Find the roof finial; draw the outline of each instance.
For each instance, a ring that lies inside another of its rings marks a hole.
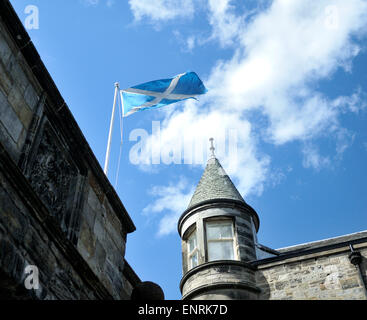
[[[214,154],[215,149],[214,144],[214,138],[210,138],[209,140],[211,144],[210,152],[211,150],[212,154],[211,152],[211,158],[215,158],[215,152]]]

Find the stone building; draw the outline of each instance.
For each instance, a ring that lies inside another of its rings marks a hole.
[[[162,299],[164,295],[160,287],[149,282],[142,282],[125,259],[127,235],[136,230],[132,220],[104,173],[61,95],[41,60],[31,40],[8,0],[0,0],[0,299],[114,299],[121,300]],[[259,215],[243,199],[213,153],[188,208],[179,219],[178,228],[182,241],[183,278],[180,285],[184,299],[366,299],[367,231],[335,238],[274,250],[259,244],[256,235],[260,225]],[[26,283],[33,285],[28,290]]]
[[[49,74],[22,24],[8,0],[0,0],[0,299],[120,299],[163,298],[163,292],[158,286],[148,282],[142,282],[124,258],[127,235],[136,230],[132,220],[104,173],[66,104]]]
[[[286,299],[319,300],[352,299],[365,300],[367,296],[366,286],[367,280],[367,231],[275,250],[260,244],[257,239],[260,222],[258,214],[244,200],[214,155],[214,146],[212,146],[212,155],[208,162],[205,170],[188,207],[178,221],[178,231],[182,241],[183,276],[180,287],[184,300],[214,300],[249,299],[253,300]]]

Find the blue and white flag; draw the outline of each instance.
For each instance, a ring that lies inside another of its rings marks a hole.
[[[153,81],[138,85],[121,91],[123,99],[123,109],[124,117],[131,115],[133,113],[144,110],[162,107],[174,103],[191,98],[195,99],[196,96],[204,94],[208,91],[207,90],[202,82],[195,72],[186,72],[188,73],[181,74],[171,79],[165,79]]]

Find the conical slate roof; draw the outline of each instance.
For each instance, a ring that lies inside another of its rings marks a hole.
[[[203,201],[218,199],[226,199],[239,201],[245,203],[243,198],[236,188],[231,180],[222,167],[218,160],[213,156],[208,162],[205,170],[198,185],[190,202],[188,209]]]

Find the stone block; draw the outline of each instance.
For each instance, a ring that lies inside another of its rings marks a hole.
[[[18,140],[17,147],[18,150],[22,150],[23,147],[25,143],[27,136],[27,131],[24,129],[23,129]]]
[[[121,290],[122,280],[121,282],[122,274],[109,259],[106,259],[105,262],[105,269],[104,269],[108,278],[110,279],[113,285],[117,287],[117,291],[119,291]]]
[[[12,52],[9,46],[2,33],[0,33],[0,61],[6,66],[12,54]]]
[[[32,119],[33,113],[29,108],[26,103],[24,99],[22,94],[20,92],[19,87],[18,87],[14,85],[11,90],[8,96],[8,100],[10,104],[17,114],[19,118],[23,124],[26,129],[29,125]]]
[[[249,247],[243,246],[239,246],[239,249],[241,261],[247,261],[254,260],[256,259],[256,255],[254,249]]]
[[[32,84],[30,82],[24,94],[24,99],[28,106],[31,110],[34,110],[39,101],[39,97],[36,92]]]
[[[344,280],[340,280],[340,284],[341,284],[343,290],[359,287],[360,285],[358,281],[357,277],[353,278],[349,278]]]
[[[302,261],[301,264],[303,268],[306,268],[310,266],[315,264],[315,259],[309,259]]]
[[[100,202],[97,196],[92,187],[89,187],[88,195],[88,199],[87,202],[90,207],[95,211],[100,213],[100,215],[102,211],[102,207]]]
[[[243,231],[237,230],[238,232],[238,236],[241,237],[248,239],[249,241],[253,243],[254,239],[253,241],[253,237],[252,233],[245,231],[241,230]]]
[[[0,224],[6,226],[7,232],[10,232],[15,238],[18,243],[24,243],[24,236],[27,230],[29,224],[27,220],[23,215],[19,213],[17,207],[11,199],[7,191],[0,185],[0,205],[1,211],[0,220]]]
[[[93,231],[95,236],[100,242],[105,243],[106,241],[106,231],[104,219],[100,217],[99,218],[97,214],[95,221]]]
[[[122,226],[120,221],[116,215],[115,211],[112,208],[107,199],[106,198],[103,204],[103,205],[105,209],[106,217],[109,222],[118,234],[120,237],[124,238],[125,236],[124,232],[122,232]]]
[[[301,270],[302,267],[301,264],[296,262],[297,263],[293,263],[287,264],[285,266],[286,270],[293,270],[293,271],[297,270]]]
[[[111,249],[111,251],[107,251],[107,258],[114,266],[119,272],[123,272],[125,263],[124,256],[120,251],[116,250],[112,251]]]
[[[17,143],[18,140],[23,129],[23,126],[16,113],[1,90],[0,91],[0,113],[1,115],[0,120],[3,125],[15,143]]]
[[[91,173],[89,176],[89,177],[88,181],[96,196],[101,204],[103,203],[105,196],[105,195],[100,186],[97,182],[95,178]]]
[[[246,217],[246,219],[238,217],[236,217],[236,224],[237,228],[246,230],[247,231],[252,233],[252,227],[250,218]]]
[[[12,55],[9,60],[8,64],[7,65],[7,69],[12,78],[14,82],[20,89],[20,93],[23,95],[29,83],[29,81],[26,75],[21,66],[20,62],[16,56]]]
[[[254,242],[251,240],[253,239],[246,236],[241,235],[243,234],[238,234],[237,237],[239,245],[242,246],[240,245],[246,246],[250,248],[254,248]]]
[[[9,277],[13,279],[18,283],[22,283],[24,273],[25,265],[25,261],[20,254],[16,248],[11,242],[6,240],[7,239],[0,238],[0,269]]]
[[[0,86],[4,91],[7,96],[10,92],[13,86],[13,82],[11,78],[9,76],[2,63],[0,63]]]
[[[106,251],[105,249],[99,240],[96,240],[96,246],[94,260],[95,258],[95,263],[98,269],[102,272],[103,270],[106,259]]]
[[[106,220],[105,229],[106,227],[106,234],[107,238],[111,239],[111,240],[114,244],[118,250],[120,250],[124,247],[123,243],[125,242],[122,237],[120,233],[113,227],[109,220]]]
[[[87,202],[84,206],[82,213],[83,221],[93,230],[95,222],[96,214],[96,212],[90,207],[88,203]]]
[[[89,225],[84,221],[81,228],[80,235],[78,243],[78,249],[79,247],[83,248],[84,252],[87,252],[87,258],[89,258],[93,257],[95,253],[96,243],[96,239],[94,233]]]
[[[108,259],[106,259],[103,272],[103,282],[109,290],[112,295],[113,295],[115,299],[120,299],[123,291],[123,286],[122,273],[119,272],[111,263]]]
[[[18,144],[14,142],[12,138],[9,134],[7,130],[4,126],[0,120],[0,141],[6,149],[10,157],[15,162],[17,162],[19,158],[21,149],[19,149]]]

